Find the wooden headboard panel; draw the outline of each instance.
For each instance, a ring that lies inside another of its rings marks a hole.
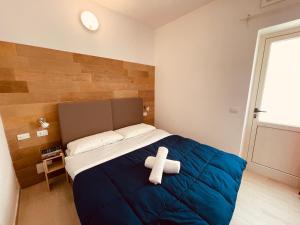
[[[150,111],[144,122],[152,124],[154,120],[154,67],[146,65],[68,52],[4,42],[0,42],[0,112],[2,116],[5,129],[16,174],[22,187],[25,187],[43,180],[45,175],[36,173],[36,164],[41,161],[40,152],[42,148],[49,147],[61,143],[60,134],[60,128],[58,118],[58,103],[73,101],[100,100],[117,98],[142,97],[144,104],[150,106]],[[50,124],[48,131],[49,135],[45,137],[37,138],[36,131],[40,129],[37,121],[40,116],[45,117]],[[27,140],[21,141],[16,141],[16,134],[30,132],[31,138]]]

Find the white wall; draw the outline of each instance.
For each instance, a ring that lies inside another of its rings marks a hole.
[[[153,44],[154,34],[153,30],[127,17],[115,13],[99,5],[91,0],[0,0],[0,40],[50,48],[99,56],[153,65]],[[87,9],[93,11],[97,16],[101,24],[100,30],[95,33],[91,33],[83,28],[79,20],[79,15],[81,11]]]
[[[282,4],[277,4],[262,11],[259,8],[259,0],[217,0],[157,30],[155,40],[156,88],[156,125],[175,133],[194,138],[200,141],[237,154],[239,153],[249,85],[257,35],[257,31],[261,28],[300,18],[300,5],[298,0],[287,0]],[[266,14],[256,16],[247,23],[240,20],[250,14],[255,14],[265,12]],[[237,110],[237,114],[229,112],[232,107]]]
[[[0,225],[14,225],[15,216],[17,208],[18,195],[19,191],[19,185],[16,178],[11,159],[8,148],[7,142],[4,131],[1,116],[0,119],[0,188]]]

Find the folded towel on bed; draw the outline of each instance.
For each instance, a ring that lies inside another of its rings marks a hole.
[[[180,170],[180,162],[178,161],[166,159],[166,161],[164,167],[163,172],[169,174],[178,174]],[[156,158],[152,156],[148,156],[150,157],[147,157],[144,164],[146,168],[152,169]]]
[[[168,149],[164,147],[159,147],[152,170],[150,174],[149,181],[152,183],[157,184],[161,184],[162,176],[166,160],[168,152]]]

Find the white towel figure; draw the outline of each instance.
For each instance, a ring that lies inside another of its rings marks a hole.
[[[166,160],[168,152],[168,149],[164,147],[159,147],[152,170],[150,174],[149,181],[154,184],[156,185],[161,183],[163,172],[164,167]]]
[[[166,161],[164,167],[163,172],[169,174],[178,174],[180,170],[180,162],[178,161],[166,159]],[[150,157],[147,157],[144,164],[146,168],[152,169],[156,158],[152,156],[148,156]]]

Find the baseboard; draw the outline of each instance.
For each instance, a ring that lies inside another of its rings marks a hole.
[[[18,221],[19,207],[20,199],[21,189],[19,185],[19,187],[18,194],[16,203],[15,210],[14,223],[12,224],[17,225]]]
[[[291,175],[285,173],[274,169],[268,168],[270,167],[263,166],[259,164],[251,162],[248,162],[247,169],[256,173],[260,174],[264,176],[288,185],[291,186],[298,188],[300,188],[300,180],[298,177]]]

